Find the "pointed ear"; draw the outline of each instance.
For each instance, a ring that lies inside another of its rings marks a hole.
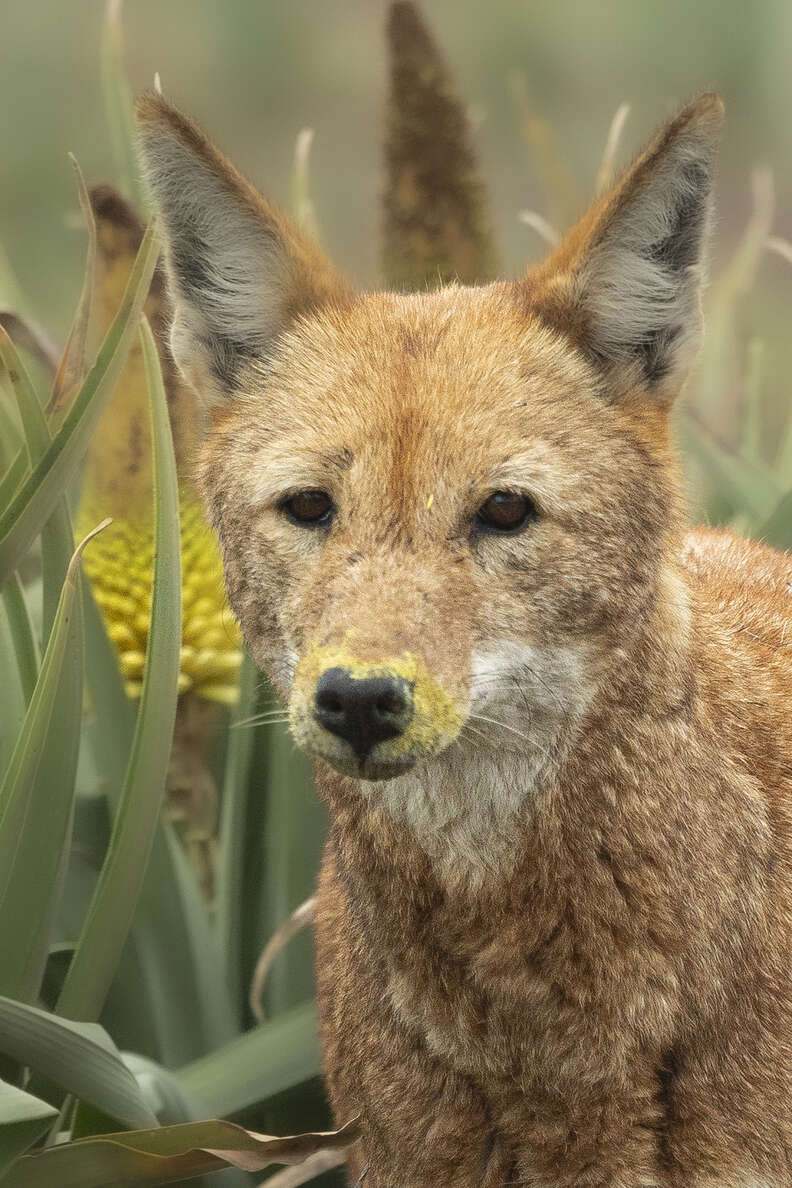
[[[175,309],[171,337],[172,352],[181,371],[207,406],[217,405],[230,397],[243,365],[268,356],[279,333],[296,318],[326,303],[348,299],[348,289],[321,252],[306,240],[289,218],[266,201],[227,161],[194,124],[157,94],[148,94],[137,103],[137,116],[143,168],[163,223],[167,272]]]
[[[629,169],[569,233],[547,261],[526,279],[530,304],[546,320],[572,337],[606,374],[609,387],[614,396],[640,385],[662,399],[670,399],[680,390],[697,348],[701,331],[700,298],[704,256],[710,219],[713,168],[724,107],[716,95],[704,94],[689,104],[663,127]]]

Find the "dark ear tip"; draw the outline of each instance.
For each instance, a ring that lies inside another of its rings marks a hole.
[[[138,129],[144,136],[149,129],[160,127],[168,127],[177,132],[183,133],[193,131],[193,127],[190,120],[185,116],[158,91],[150,90],[142,94],[137,100],[135,106],[135,116]]]
[[[135,115],[138,122],[143,124],[167,119],[170,110],[170,106],[161,94],[151,89],[139,96],[135,104]]]
[[[98,222],[104,222],[142,236],[143,224],[136,211],[131,205],[112,185],[105,183],[98,183],[89,188],[89,198],[94,215]]]

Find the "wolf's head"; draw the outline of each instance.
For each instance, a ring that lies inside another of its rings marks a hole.
[[[348,775],[376,781],[466,749],[519,749],[531,763],[553,753],[662,600],[679,598],[669,557],[679,518],[676,471],[668,444],[667,412],[687,373],[700,334],[700,264],[709,218],[712,166],[723,107],[716,97],[704,94],[670,121],[607,194],[600,198],[541,267],[516,281],[416,295],[355,292],[285,216],[257,193],[186,118],[156,95],[139,104],[143,158],[165,231],[167,267],[176,309],[171,342],[178,365],[202,397],[209,424],[200,464],[201,485],[223,550],[230,596],[255,657],[287,699],[293,734],[300,744]]]

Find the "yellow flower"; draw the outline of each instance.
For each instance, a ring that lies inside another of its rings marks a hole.
[[[94,435],[85,465],[76,528],[78,537],[108,514],[114,519],[83,560],[110,637],[117,648],[127,690],[132,697],[139,696],[150,621],[153,550],[153,513],[151,501],[151,457],[147,394],[140,350],[134,349]],[[156,275],[145,310],[158,341],[173,431],[180,489],[182,577],[182,641],[179,689],[226,705],[236,700],[242,655],[240,630],[226,600],[217,540],[206,521],[190,476],[197,421],[193,395],[180,379],[164,343],[169,314],[161,276]],[[97,226],[97,266],[95,292],[95,331],[103,335],[118,305],[143,231],[139,220],[127,203],[108,186],[95,187],[90,195]]]
[[[239,628],[225,600],[221,562],[215,537],[205,521],[200,504],[194,494],[183,492],[180,502],[183,580],[182,595],[182,642],[179,681],[179,692],[193,691],[201,697],[229,704],[237,699],[237,682],[241,658]],[[150,619],[153,547],[151,525],[118,518],[102,534],[101,546],[85,554],[84,568],[92,582],[95,598],[102,612],[110,638],[117,647],[128,693],[135,698],[140,693]],[[95,524],[101,516],[100,505],[87,498],[81,501],[77,532],[82,533],[84,524]]]

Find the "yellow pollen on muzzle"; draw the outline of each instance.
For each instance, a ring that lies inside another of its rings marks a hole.
[[[299,723],[312,708],[317,683],[326,670],[337,667],[344,669],[351,678],[360,680],[376,677],[397,677],[409,682],[413,690],[413,717],[404,733],[379,745],[378,754],[383,760],[398,758],[405,755],[427,754],[447,745],[456,738],[462,726],[463,715],[455,700],[430,673],[424,661],[411,653],[374,660],[361,659],[343,647],[317,647],[310,650],[298,665],[290,705],[290,715],[293,727],[299,733]]]

